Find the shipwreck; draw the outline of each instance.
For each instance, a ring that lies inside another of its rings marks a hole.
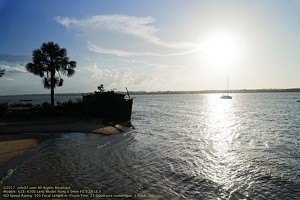
[[[85,106],[85,110],[89,113],[87,114],[96,117],[103,117],[111,120],[115,120],[130,121],[131,119],[132,109],[133,99],[132,99],[127,90],[127,95],[115,93],[114,91],[109,91],[105,92],[96,92],[92,94],[84,95],[83,97],[83,101]]]

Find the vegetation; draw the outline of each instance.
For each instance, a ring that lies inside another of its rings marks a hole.
[[[104,85],[103,84],[99,84],[101,85],[96,88],[100,91],[98,92],[102,92],[101,93],[105,92]]]
[[[96,88],[98,89],[100,93],[109,92],[110,92],[114,93],[116,89],[115,88],[110,90],[111,91],[106,91],[103,84],[101,84]]]
[[[1,77],[5,74],[5,70],[0,70],[0,77]]]
[[[85,115],[81,116],[84,110],[83,104],[84,104],[82,99],[78,99],[74,101],[70,100],[66,102],[61,103],[57,101],[57,105],[58,106],[52,107],[50,103],[46,102],[45,102],[41,104],[21,103],[7,104],[9,103],[0,103],[0,120],[11,121],[31,119],[48,119],[49,117],[64,116],[76,116],[85,117]]]
[[[95,100],[95,95],[91,94],[84,97],[89,97],[87,98],[79,98],[75,100],[69,100],[65,102],[57,102],[54,108],[50,103],[46,102],[39,104],[34,104],[27,102],[23,102],[11,104],[5,103],[0,103],[0,120],[8,121],[29,120],[39,120],[43,119],[47,120],[50,117],[55,117],[59,116],[68,117],[77,117],[87,119],[91,117],[97,117],[101,116],[101,113],[95,113],[95,107],[96,109]],[[113,90],[109,91],[105,91],[103,84],[97,87],[101,91],[107,93],[113,92]]]
[[[0,103],[0,119],[4,118],[7,114],[9,109],[8,107],[8,103]]]
[[[67,55],[67,51],[65,48],[61,48],[57,43],[50,42],[42,44],[41,48],[34,50],[32,54],[32,58],[33,62],[26,65],[26,70],[31,73],[32,73],[41,77],[45,89],[51,89],[51,106],[54,107],[54,88],[62,86],[64,81],[61,77],[60,72],[68,77],[70,77],[75,74],[75,70],[77,63],[74,61],[70,61]]]

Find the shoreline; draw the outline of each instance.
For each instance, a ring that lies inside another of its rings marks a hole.
[[[50,137],[45,135],[31,134],[25,134],[27,135],[19,134],[12,134],[8,135],[1,135],[0,138],[0,167],[7,162],[18,156],[22,155],[28,151],[35,148],[35,147],[43,141],[49,139]]]
[[[23,133],[63,133],[78,132],[89,133],[106,134],[106,135],[119,133],[118,129],[112,126],[106,125],[105,124],[103,119],[94,119],[84,120],[79,118],[73,117],[74,118],[66,117],[67,118],[61,117],[56,117],[54,118],[50,118],[46,120],[37,120],[35,119],[31,120],[13,121],[6,121],[0,122],[0,135],[14,134]]]
[[[109,135],[116,134],[122,132],[114,126],[105,125],[103,119],[96,119],[84,120],[76,118],[51,118],[47,120],[33,120],[4,122],[0,122],[0,167],[5,163],[23,154],[32,149],[33,149],[43,141],[51,138],[51,134],[64,133],[80,132],[85,133],[89,133]],[[42,135],[43,132],[49,135]]]

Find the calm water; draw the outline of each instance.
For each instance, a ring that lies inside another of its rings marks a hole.
[[[63,186],[70,186],[77,189],[100,189],[107,194],[153,194],[152,199],[278,199],[300,199],[300,103],[295,102],[300,99],[300,93],[275,93],[273,94],[233,94],[233,100],[221,100],[219,94],[199,95],[171,95],[135,96],[134,103],[132,122],[136,129],[127,133],[110,136],[76,133],[58,135],[46,141],[27,154],[6,164],[1,170],[2,185]]]

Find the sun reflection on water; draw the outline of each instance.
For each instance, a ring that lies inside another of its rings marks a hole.
[[[235,130],[236,122],[237,118],[234,111],[234,100],[221,99],[216,95],[208,95],[207,108],[207,131],[205,134],[207,135],[207,139],[211,145],[210,150],[209,160],[210,160],[207,173],[209,179],[221,185],[222,189],[233,189],[232,187],[234,183],[235,172],[232,166],[236,164],[237,160],[236,154],[234,150],[237,144],[236,139],[238,137],[238,133]]]

